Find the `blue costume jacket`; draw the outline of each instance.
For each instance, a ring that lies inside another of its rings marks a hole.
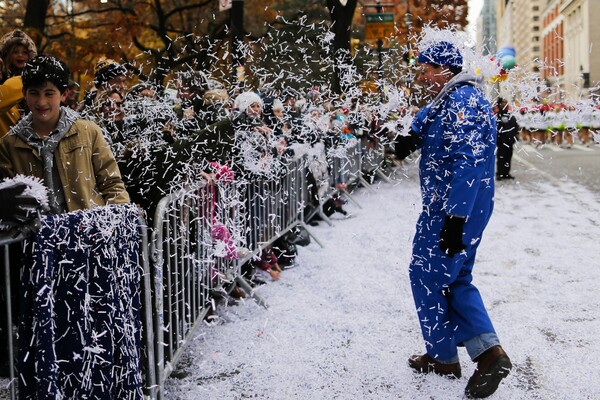
[[[481,334],[495,332],[476,287],[471,284],[475,253],[493,209],[495,152],[496,144],[496,125],[492,108],[480,86],[481,82],[476,76],[464,72],[451,79],[434,100],[418,112],[413,121],[412,130],[421,138],[420,178],[423,207],[418,223],[413,244],[413,255],[410,268],[411,286],[428,354],[441,361],[454,362],[457,358],[456,346]],[[467,246],[466,250],[450,258],[439,249],[439,237],[447,214],[465,217],[463,243]]]
[[[420,165],[421,187],[424,208],[434,212],[443,211],[448,214],[468,217],[475,213],[489,218],[493,207],[494,179],[494,155],[496,144],[496,124],[493,112],[490,104],[479,87],[474,85],[473,77],[467,74],[460,74],[450,81],[439,95],[416,115],[411,129],[421,138],[422,148]]]

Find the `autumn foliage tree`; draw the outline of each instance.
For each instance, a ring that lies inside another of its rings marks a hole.
[[[84,81],[92,76],[95,63],[100,57],[109,57],[127,63],[140,78],[162,83],[175,71],[188,68],[206,71],[226,83],[231,77],[231,31],[229,11],[219,11],[217,0],[109,0],[105,3],[95,0],[8,0],[0,2],[0,15],[4,22],[1,34],[15,28],[24,28],[36,39],[40,52],[55,55],[65,60],[74,72],[75,79]],[[364,14],[373,10],[367,10],[362,2],[354,0],[245,0],[244,5],[244,29],[248,68],[250,77],[260,84],[269,81],[267,75],[286,64],[297,69],[297,75],[327,82],[340,73],[334,67],[353,64],[349,54],[351,37],[364,30]],[[466,26],[467,0],[391,0],[396,15],[397,43],[405,45],[408,34],[415,37],[426,23],[431,23],[439,27],[455,26],[460,28]],[[407,30],[405,14],[410,11],[411,32]],[[288,77],[285,85],[293,84],[294,77]]]
[[[401,44],[407,44],[407,39],[410,38],[414,41],[419,35],[425,25],[435,26],[441,28],[451,28],[464,29],[467,25],[468,0],[400,0],[395,2],[394,12],[396,16],[397,37]]]

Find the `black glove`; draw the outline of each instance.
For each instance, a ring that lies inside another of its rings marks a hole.
[[[0,190],[0,220],[4,225],[11,226],[18,226],[26,224],[30,222],[37,217],[37,210],[42,207],[38,199],[30,195],[24,195],[23,192],[28,186],[22,183],[16,183]]]
[[[404,136],[398,135],[395,140],[395,147],[394,149],[396,157],[400,160],[403,160],[419,148],[421,147],[422,142],[418,135],[411,129],[408,136]]]
[[[465,218],[456,216],[446,215],[445,222],[440,234],[440,240],[439,245],[441,250],[450,257],[452,257],[456,254],[466,249],[466,245],[462,241],[463,231],[465,222]]]

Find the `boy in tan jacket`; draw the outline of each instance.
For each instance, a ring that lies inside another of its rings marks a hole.
[[[0,177],[13,177],[18,174],[42,178],[49,192],[50,209],[54,213],[61,213],[111,204],[129,203],[129,196],[125,189],[117,163],[99,127],[93,122],[80,118],[77,113],[66,107],[60,107],[67,88],[70,72],[65,64],[56,58],[38,55],[25,66],[22,76],[24,97],[30,111],[4,138],[0,139]]]

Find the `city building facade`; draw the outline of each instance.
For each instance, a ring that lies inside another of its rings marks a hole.
[[[541,4],[542,0],[496,0],[497,32],[497,44],[498,48],[505,46],[511,46],[515,49],[517,62],[523,70],[536,72],[540,70],[540,61],[542,54],[541,29]]]
[[[485,53],[493,54],[498,49],[508,45],[515,49],[517,64],[522,72],[538,74],[542,85],[546,87],[540,91],[540,98],[553,102],[576,102],[591,95],[600,95],[600,24],[595,22],[600,20],[600,0],[484,0],[484,5],[477,22],[477,39],[479,47]],[[492,12],[487,7],[493,9],[495,16],[494,22],[490,18]],[[496,34],[491,34],[492,29]]]
[[[565,92],[566,97],[572,100],[589,97],[590,93],[597,94],[597,86],[600,82],[600,49],[596,46],[600,46],[600,27],[598,23],[600,16],[600,0],[561,0],[560,11],[564,21],[564,70]]]
[[[479,48],[484,55],[494,55],[497,51],[497,40],[496,17],[496,7],[495,0],[484,0],[483,6],[476,22],[476,39]]]

